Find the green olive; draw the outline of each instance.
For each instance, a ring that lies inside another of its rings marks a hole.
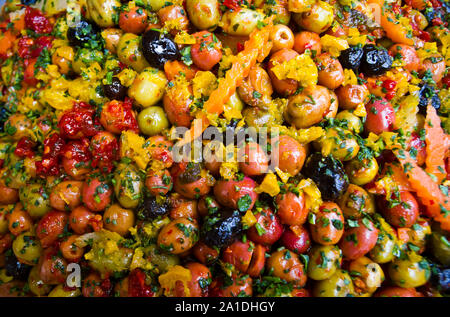
[[[155,245],[151,245],[144,249],[145,255],[152,259],[152,264],[155,265],[158,269],[160,273],[165,273],[169,268],[179,264],[180,262],[178,256],[170,254],[167,253],[161,250]]]
[[[348,273],[340,269],[338,269],[332,276],[324,280],[319,281],[314,284],[313,289],[313,296],[318,297],[341,297],[354,296],[354,288],[352,280]]]
[[[347,129],[354,133],[359,134],[363,129],[363,125],[361,121],[358,117],[348,110],[342,110],[344,111],[340,111],[336,116],[336,119],[340,121],[341,122],[346,124]]]
[[[256,11],[250,9],[244,8],[239,9],[241,10],[228,11],[223,14],[221,22],[221,25],[224,32],[230,35],[243,36],[247,36],[257,27],[258,23],[263,20],[263,15]]]
[[[310,260],[308,265],[307,272],[308,277],[315,280],[323,280],[327,279],[332,276],[340,265],[342,258],[342,251],[335,245],[330,245],[326,246],[316,245],[311,250],[309,253]]]
[[[373,198],[367,192],[367,191],[359,186],[350,183],[345,193],[338,199],[338,203],[342,210],[345,217],[361,218],[365,214],[373,214],[375,211],[375,204]]]
[[[389,265],[388,272],[392,282],[396,285],[405,288],[413,288],[418,287],[423,285],[427,282],[430,277],[431,273],[429,264],[426,259],[419,255],[413,252],[409,252],[402,257],[396,259]]]
[[[361,186],[366,184],[372,181],[376,176],[378,172],[379,167],[377,162],[374,157],[370,159],[364,159],[361,161],[356,158],[350,161],[346,164],[345,169],[351,183]]]
[[[8,222],[7,215],[14,209],[14,205],[1,205],[0,208],[0,237],[8,232]]]
[[[49,195],[46,189],[43,185],[37,184],[30,184],[30,185],[23,187],[19,190],[19,198],[22,203],[25,210],[29,213],[31,217],[36,219],[41,217],[51,210]]]
[[[22,4],[20,0],[6,0],[5,6],[6,12],[11,12],[16,11],[22,8],[21,5]]]
[[[277,24],[281,24],[288,25],[290,21],[291,17],[291,13],[288,8],[288,1],[284,0],[273,0],[271,1],[265,1],[265,3],[263,8],[266,15],[270,16],[274,15],[275,17],[273,21],[274,25]]]
[[[307,30],[315,33],[320,34],[327,30],[332,24],[334,19],[334,10],[333,6],[323,1],[319,1],[312,6],[311,10],[301,13],[295,13],[293,16],[294,20],[298,25]]]
[[[220,20],[219,1],[217,0],[186,0],[186,9],[189,16],[189,19],[194,26],[200,30],[208,30],[212,31],[216,28]]]
[[[167,5],[168,2],[165,0],[146,0],[142,1],[150,8],[151,8],[151,11],[156,12],[160,10],[162,8]]]
[[[165,90],[166,84],[168,82],[164,72],[155,68],[147,67],[137,76],[128,90],[128,94],[131,98],[135,99],[138,104],[143,107],[149,107],[157,104],[163,97]]]
[[[138,206],[141,195],[144,185],[144,181],[136,167],[134,165],[122,163],[117,166],[115,173],[114,182],[114,188],[115,194],[121,206],[125,208],[132,209]]]
[[[75,55],[74,60],[72,63],[72,67],[75,72],[79,74],[83,73],[82,72],[82,68],[84,68],[88,67],[94,63],[95,62],[101,63],[103,61],[104,57],[102,52],[98,50],[94,50],[86,48],[82,48],[78,49]]]
[[[431,247],[432,253],[436,258],[441,263],[446,266],[450,266],[450,241],[447,234],[446,236],[438,224],[435,224],[432,229],[432,232],[430,240]]]
[[[380,265],[371,261],[368,257],[363,256],[353,261],[349,264],[348,270],[353,279],[353,281],[358,287],[356,290],[359,296],[369,296],[377,290],[385,279],[384,273]]]
[[[369,253],[369,257],[374,261],[381,264],[389,262],[393,260],[398,249],[397,244],[396,232],[379,214],[375,214],[374,216],[380,225],[380,230],[378,236],[377,242],[373,249]]]
[[[143,109],[139,114],[138,117],[138,122],[140,130],[143,134],[150,136],[160,134],[161,131],[169,127],[169,122],[165,113],[164,109],[158,106],[154,106]]]
[[[99,26],[104,28],[109,27],[113,27],[116,23],[116,17],[118,17],[120,6],[121,8],[121,2],[118,0],[86,0],[87,13],[92,20]]]
[[[34,266],[33,266],[29,274],[28,279],[28,283],[30,290],[34,295],[39,296],[43,296],[49,293],[52,287],[52,286],[46,284],[45,285],[40,276],[39,267],[40,266],[36,265]]]
[[[321,147],[322,155],[327,156],[331,153],[334,157],[342,161],[347,161],[353,159],[357,155],[360,148],[356,139],[354,135],[350,131],[337,127],[327,129],[325,134],[318,142],[320,149]]]
[[[75,290],[68,290],[64,289],[64,285],[60,284],[61,285],[57,285],[48,295],[48,297],[77,297],[81,296],[81,290],[78,288],[73,289]]]
[[[117,55],[120,61],[128,66],[131,66],[135,71],[141,72],[145,68],[149,66],[148,62],[146,60],[143,55],[141,47],[141,37],[135,34],[131,33],[126,33],[121,36],[117,45]]]
[[[19,260],[27,264],[32,265],[37,264],[42,252],[42,248],[39,240],[36,236],[29,232],[25,232],[20,235],[13,241],[12,248],[15,255]]]

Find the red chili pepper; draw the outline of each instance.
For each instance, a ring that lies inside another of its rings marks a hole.
[[[49,137],[44,140],[44,152],[42,157],[42,161],[35,162],[36,168],[36,174],[43,176],[54,175],[58,175],[60,170],[59,167],[59,158],[62,152],[65,142],[58,133],[54,133]]]
[[[42,37],[38,37],[35,41],[35,47],[32,52],[32,57],[38,57],[44,49],[44,48],[48,49],[51,48],[53,40],[53,37],[51,36],[40,36]]]
[[[18,42],[18,54],[21,58],[26,59],[31,58],[32,56],[31,49],[34,44],[34,40],[31,38],[27,36],[23,36],[25,37],[20,38]]]
[[[58,124],[61,134],[65,138],[78,139],[84,137],[89,137],[93,136],[100,131],[100,124],[94,118],[95,111],[87,103],[79,102],[81,103],[76,103],[72,109],[67,111],[62,115]]]
[[[450,74],[446,76],[442,79],[443,84],[444,84],[448,87],[450,87]]]
[[[239,42],[236,44],[237,48],[237,52],[240,52],[244,50],[244,45],[241,43]]]
[[[82,138],[82,139],[69,142],[63,147],[62,154],[65,158],[69,159],[73,159],[77,161],[78,162],[88,162],[92,157],[92,155],[90,151],[90,143],[89,139],[85,138]]]
[[[230,9],[235,10],[239,10],[240,8],[239,0],[224,0],[223,3],[223,5]]]
[[[106,172],[110,172],[114,167],[113,162],[119,159],[119,146],[117,141],[118,140],[114,138],[111,142],[105,140],[105,141],[99,144],[98,143],[92,144],[92,167],[97,168],[95,167],[101,166],[102,171]]]
[[[383,82],[382,87],[389,91],[393,90],[396,87],[397,83],[397,82],[393,80],[388,79]]]
[[[151,286],[145,284],[145,274],[142,270],[138,269],[134,269],[130,274],[128,278],[128,295],[132,297],[152,297],[156,294],[153,291]]]
[[[419,31],[420,33],[418,37],[422,40],[428,42],[431,40],[431,36],[429,32],[423,31],[421,30]]]
[[[392,90],[388,92],[385,96],[385,97],[387,100],[391,100],[395,97],[396,93],[396,91],[394,90]]]
[[[49,21],[43,14],[40,10],[32,8],[28,6],[27,6],[25,10],[25,25],[27,29],[31,29],[32,30],[36,33],[41,34],[49,33],[51,32],[53,28]]]
[[[18,142],[16,148],[14,152],[14,154],[22,158],[28,157],[31,158],[35,155],[33,148],[36,146],[36,143],[31,140],[27,137],[22,137]]]
[[[432,4],[433,8],[438,8],[442,7],[442,3],[438,0],[430,0],[431,4]]]

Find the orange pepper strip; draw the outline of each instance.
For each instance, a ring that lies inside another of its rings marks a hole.
[[[440,125],[440,119],[436,112],[436,109],[430,105],[427,106],[427,114],[425,122],[425,131],[426,151],[427,155],[425,160],[426,166],[426,172],[436,176],[439,184],[446,178],[445,159],[446,152],[448,151],[449,147],[448,139]]]
[[[2,36],[0,36],[0,55],[6,55],[8,51],[13,45],[14,39],[15,41],[15,37],[9,30],[5,32],[4,32]]]
[[[267,25],[260,29],[257,29],[250,34],[250,38],[244,43],[244,50],[238,53],[235,60],[232,64],[232,67],[226,73],[224,78],[219,83],[217,89],[212,92],[209,98],[204,104],[204,108],[206,112],[202,114],[199,118],[195,119],[190,130],[186,132],[184,139],[180,142],[183,144],[189,143],[200,136],[209,125],[209,120],[206,113],[215,113],[219,115],[224,112],[224,105],[235,92],[237,87],[241,84],[244,78],[248,76],[251,67],[255,65],[257,61],[263,61],[270,51],[269,39],[269,35],[273,25],[272,18],[268,18],[263,22]],[[194,126],[200,122],[202,129],[194,129]]]
[[[431,177],[421,168],[417,165],[416,160],[410,157],[408,151],[401,150],[397,148],[392,150],[402,165],[405,173],[411,185],[415,190],[422,203],[426,206],[429,213],[434,219],[436,221],[441,223],[441,227],[445,230],[450,230],[450,214],[448,213],[450,210],[450,203],[449,198],[442,193],[437,183],[433,181]]]

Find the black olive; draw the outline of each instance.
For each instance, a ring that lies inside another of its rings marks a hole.
[[[27,280],[29,273],[31,269],[31,266],[23,263],[19,262],[15,255],[11,252],[10,254],[6,255],[5,262],[5,267],[7,275],[12,276],[14,279],[23,281]]]
[[[439,291],[441,291],[445,293],[449,293],[450,291],[450,268],[448,267],[441,267],[433,263],[430,263],[431,267],[431,276],[430,281],[432,285],[436,287]]]
[[[37,1],[38,0],[21,0],[21,4],[24,5],[29,5],[27,6],[35,4]]]
[[[347,190],[349,183],[348,178],[343,169],[342,163],[338,160],[334,159],[331,155],[327,157],[323,157],[320,153],[315,153],[309,157],[302,171],[305,176],[311,178],[316,184],[321,192],[322,198],[324,200],[334,200],[338,198]]]
[[[3,105],[0,109],[0,133],[3,132],[4,132],[4,125],[5,123],[8,119],[10,115],[10,114],[4,106]]]
[[[341,64],[343,68],[350,69],[356,72],[357,72],[360,66],[363,55],[363,49],[358,47],[353,46],[341,52],[341,54],[339,57],[339,61]]]
[[[186,184],[192,183],[196,181],[201,178],[200,174],[202,169],[200,164],[199,163],[189,162],[186,167],[186,168],[178,177],[181,183]]]
[[[158,199],[158,200],[154,197],[145,197],[143,201],[139,205],[137,209],[137,215],[138,219],[143,220],[151,220],[160,216],[163,216],[169,212],[170,208],[170,203],[165,200]]]
[[[97,26],[90,23],[82,19],[76,26],[68,28],[67,35],[69,42],[72,46],[89,47],[94,48],[98,46],[100,39],[99,30]]]
[[[420,89],[419,92],[420,101],[419,102],[419,113],[426,115],[426,110],[429,103],[437,110],[439,110],[441,105],[441,101],[437,92],[434,87],[431,86],[427,84],[423,84]]]
[[[392,58],[386,49],[382,47],[378,47],[372,44],[370,44],[363,47],[363,55],[360,66],[360,71],[364,73],[364,75],[369,76],[375,76],[383,74],[391,68],[392,64]]]
[[[180,58],[180,54],[176,44],[167,36],[158,31],[152,30],[147,30],[142,37],[142,48],[143,54],[145,58],[151,66],[156,68],[163,69],[164,68],[164,64],[168,61],[176,60]]]
[[[120,81],[117,77],[113,77],[111,83],[112,84],[104,85],[103,87],[104,95],[111,100],[124,100],[124,99],[127,95],[127,87],[123,86]]]
[[[233,242],[233,241],[242,231],[241,214],[236,210],[234,211],[226,210],[220,212],[220,214],[209,216],[205,218],[205,221],[202,227],[202,233],[204,241],[208,246],[213,247],[221,248],[227,246]]]

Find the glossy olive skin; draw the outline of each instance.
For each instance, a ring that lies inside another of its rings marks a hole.
[[[311,246],[311,240],[309,232],[307,228],[302,226],[290,226],[289,228],[285,229],[280,239],[280,243],[285,247],[290,250],[298,254],[302,254],[307,252]]]
[[[268,259],[266,265],[269,271],[272,271],[274,275],[287,281],[292,283],[297,286],[301,287],[305,285],[307,278],[304,266],[296,254],[292,253],[288,250],[281,250],[273,253]]]
[[[377,263],[384,264],[382,263],[387,263],[393,260],[395,256],[395,252],[397,248],[397,240],[395,231],[379,214],[375,214],[375,217],[380,224],[380,230],[378,234],[377,243],[369,253],[369,257]]]
[[[349,274],[339,268],[332,276],[327,279],[318,282],[314,285],[313,290],[313,296],[318,297],[345,297],[354,295],[354,288],[352,280]]]
[[[411,193],[406,191],[402,191],[399,196],[395,201],[393,196],[392,199],[395,203],[395,205],[391,205],[391,202],[388,200],[384,202],[382,211],[385,219],[392,225],[396,227],[403,227],[408,228],[412,226],[416,221],[419,215],[419,206],[417,201]]]
[[[159,134],[163,129],[167,129],[169,126],[169,122],[165,113],[162,108],[157,106],[152,106],[154,107],[149,107],[144,109],[139,113],[138,117],[138,121],[139,127],[141,132],[147,135],[151,136]]]
[[[260,211],[255,216],[257,223],[249,229],[247,231],[248,238],[254,242],[267,246],[269,246],[273,244],[281,238],[284,229],[282,225],[279,217],[268,208]]]
[[[46,189],[42,185],[36,184],[31,184],[20,189],[19,193],[20,201],[22,202],[24,209],[28,212],[31,217],[36,219],[41,217],[51,210],[51,204],[50,197]]]
[[[227,245],[231,244],[234,239],[238,234],[242,232],[242,227],[241,216],[238,211],[232,211],[227,210],[219,212],[220,218],[213,218],[209,222],[206,218],[204,224],[202,227],[202,234],[204,242],[207,246],[220,248]]]
[[[430,239],[430,244],[432,251],[432,253],[437,260],[442,264],[447,266],[450,265],[450,248],[449,237],[438,225],[434,225]]]
[[[140,46],[141,39],[138,35],[131,33],[124,33],[120,38],[116,48],[118,57],[121,62],[127,65],[132,67],[136,71],[140,72],[149,65],[145,58],[144,58],[142,50]]]
[[[164,96],[165,86],[167,83],[167,79],[163,71],[151,67],[147,67],[142,69],[141,73],[137,76],[130,87],[128,91],[128,95],[136,100],[138,104],[144,108],[156,105]]]
[[[361,257],[349,263],[349,272],[353,279],[353,284],[354,284],[356,293],[360,296],[370,296],[380,287],[384,280],[385,276],[381,266],[376,263],[372,262],[369,258],[365,257]]]
[[[373,249],[377,242],[378,235],[379,231],[375,226],[373,222],[366,218],[364,219],[358,219],[358,226],[349,228],[346,229],[342,238],[339,244],[345,258],[353,260],[363,256]]]
[[[405,259],[398,258],[391,262],[388,269],[389,276],[394,284],[401,287],[407,288],[414,287],[418,287],[424,285],[429,279],[431,275],[430,268],[428,262],[424,258],[418,255],[411,252],[407,254],[407,258]]]
[[[345,217],[349,217],[358,218],[362,217],[363,213],[366,214],[373,214],[375,211],[375,204],[373,198],[368,194],[366,190],[354,184],[350,184],[343,196],[338,199],[338,203],[342,210]]]
[[[338,205],[332,202],[324,202],[320,207],[318,212],[316,214],[315,221],[314,225],[310,223],[310,228],[312,239],[317,243],[324,245],[332,245],[337,243],[341,238],[344,232],[344,217],[342,212]]]
[[[168,37],[164,35],[157,31],[151,30],[147,30],[142,37],[142,49],[144,57],[151,66],[156,68],[163,69],[165,62],[179,59],[180,55],[177,47],[175,43]]]
[[[376,176],[379,170],[379,166],[376,159],[374,157],[370,159],[364,159],[360,161],[356,158],[350,161],[346,164],[345,169],[346,174],[351,183],[361,186],[366,184],[372,181]]]
[[[347,161],[352,159],[358,154],[360,147],[357,141],[355,136],[348,130],[338,127],[334,127],[328,129],[323,137],[319,139],[317,143],[321,150],[323,154],[331,153],[333,157],[342,161]]]
[[[244,177],[241,181],[235,180],[220,180],[215,184],[214,189],[214,195],[217,200],[221,205],[234,209],[238,208],[238,202],[243,196],[249,195],[252,201],[249,207],[250,210],[259,195],[253,190],[256,188],[256,184],[254,180],[248,177]]]
[[[90,41],[97,41],[99,38],[99,30],[97,26],[88,22],[82,19],[77,25],[68,28],[67,33],[67,38],[71,46],[88,46]]]
[[[141,176],[139,172],[135,166],[131,164],[119,164],[116,170],[114,180],[115,180],[114,189],[115,194],[120,204],[125,208],[134,208],[138,206],[141,195],[144,185],[144,181]]]
[[[281,135],[276,143],[277,147],[271,151],[279,151],[278,160],[279,168],[284,172],[286,172],[293,176],[297,175],[301,171],[305,161],[307,153],[307,148],[292,137],[285,135]]]
[[[310,258],[307,271],[308,277],[314,280],[318,281],[327,279],[331,277],[336,271],[340,266],[342,259],[342,251],[335,245],[330,245],[324,246],[316,245],[310,250],[308,254]]]
[[[186,0],[186,9],[189,16],[189,20],[194,26],[200,30],[214,30],[217,26],[219,22],[220,18],[219,1],[215,0]]]
[[[5,268],[8,275],[13,277],[18,280],[26,280],[32,266],[19,262],[15,255],[11,254],[12,255],[7,255],[5,261]]]
[[[198,230],[199,231],[197,223],[190,220],[186,218],[179,218],[174,220],[163,228],[160,232],[158,236],[158,245],[161,249],[165,250],[170,253],[175,254],[179,254],[189,250],[193,247],[198,240],[199,236]]]
[[[106,28],[107,27],[111,27],[115,25],[113,18],[114,14],[118,14],[118,10],[121,6],[120,1],[116,0],[86,0],[87,10],[89,15],[94,21],[98,26]]]
[[[321,121],[325,115],[330,106],[331,100],[331,96],[327,88],[319,85],[315,86],[308,86],[300,94],[289,96],[288,105],[284,113],[284,117],[289,123],[294,124],[298,129],[307,128]]]
[[[278,194],[276,198],[277,209],[277,213],[281,220],[283,224],[292,225],[301,225],[305,223],[307,218],[308,212],[307,208],[305,208],[305,200],[304,193],[296,194],[290,191],[286,191],[288,192],[282,194]]]
[[[345,192],[348,187],[348,178],[343,169],[342,164],[331,156],[324,157],[319,153],[314,153],[308,158],[303,169],[305,176],[310,178],[315,182],[322,194],[322,199],[327,200],[334,200],[340,197]]]
[[[12,248],[15,255],[16,255],[17,259],[26,264],[30,265],[34,265],[37,263],[42,252],[42,248],[38,238],[30,232],[26,232],[18,236],[13,242]]]
[[[105,96],[111,100],[118,100],[123,101],[127,94],[127,88],[121,84],[120,80],[116,77],[113,77],[111,83],[103,86],[103,91],[105,95]]]
[[[104,228],[113,232],[116,232],[122,236],[126,236],[129,232],[129,229],[134,226],[135,220],[134,212],[132,210],[121,208],[118,204],[114,204],[108,208],[105,212],[103,216]]]

